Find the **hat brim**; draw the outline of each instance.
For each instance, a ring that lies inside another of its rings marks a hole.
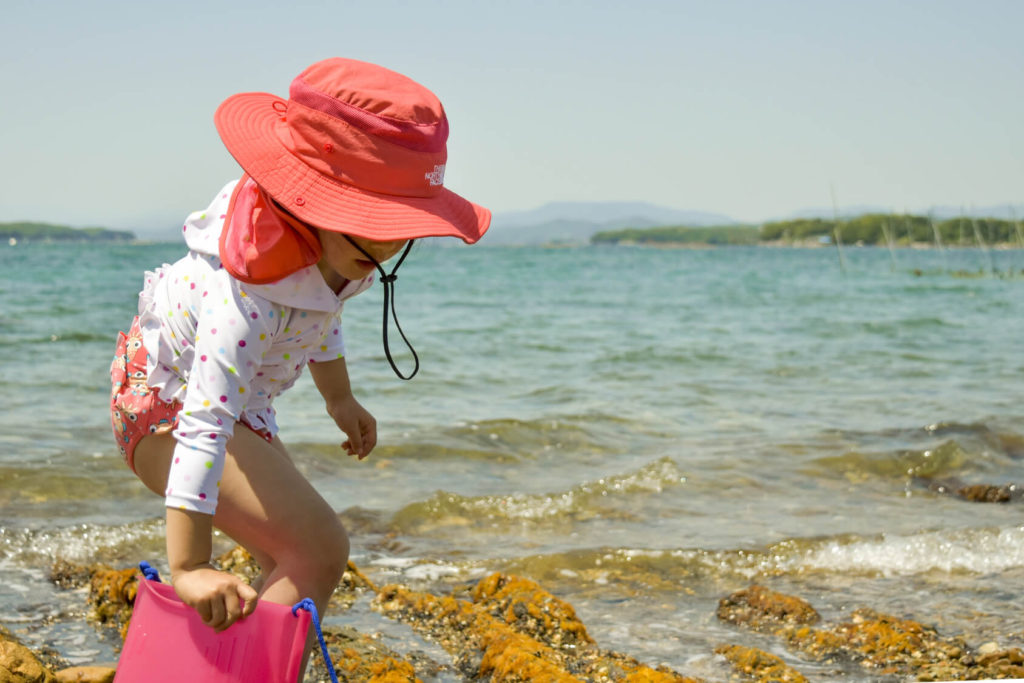
[[[375,193],[321,174],[293,154],[282,141],[281,112],[289,101],[268,93],[240,93],[225,100],[217,110],[214,118],[218,132],[227,149],[250,177],[289,212],[315,227],[378,241],[387,241],[428,237],[457,237],[470,244],[478,241],[490,225],[491,212],[445,188],[432,197],[412,197]]]

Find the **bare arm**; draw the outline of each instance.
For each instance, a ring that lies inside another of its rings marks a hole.
[[[309,364],[310,371],[318,390],[325,401],[327,412],[349,439],[341,445],[350,455],[357,455],[360,460],[366,457],[377,444],[376,420],[353,396],[344,357],[329,361]]]
[[[257,604],[257,594],[255,590],[233,575],[215,570],[210,563],[212,548],[212,516],[197,512],[167,507],[167,549],[173,587],[182,600],[197,611],[204,623],[220,632],[239,619],[252,613]]]

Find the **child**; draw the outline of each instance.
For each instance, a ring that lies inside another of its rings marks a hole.
[[[288,100],[265,93],[242,93],[227,99],[216,112],[215,123],[225,145],[245,172],[240,180],[223,188],[205,211],[192,214],[183,226],[188,255],[146,276],[138,313],[127,335],[121,332],[112,368],[112,423],[125,462],[153,492],[166,496],[167,550],[172,583],[178,596],[219,632],[254,610],[257,598],[290,605],[310,596],[322,612],[348,563],[348,537],[334,510],[298,471],[277,432],[272,400],[293,384],[307,364],[328,412],[347,439],[341,447],[362,460],[377,444],[376,421],[353,396],[347,373],[339,318],[343,301],[369,288],[377,270],[385,284],[385,347],[387,351],[387,296],[395,278],[379,265],[424,236],[452,236],[475,243],[489,226],[490,212],[443,188],[448,122],[440,102],[430,91],[404,76],[368,63],[336,58],[313,64],[292,82]],[[213,525],[249,549],[263,571],[252,586],[210,566]]]

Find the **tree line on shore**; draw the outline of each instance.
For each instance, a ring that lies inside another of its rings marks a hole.
[[[618,244],[622,243],[663,244],[754,245],[765,243],[801,243],[816,242],[892,246],[928,243],[940,246],[981,246],[999,244],[1024,247],[1024,227],[1021,222],[992,218],[960,217],[936,221],[929,217],[906,214],[865,214],[854,218],[835,220],[812,218],[768,222],[760,226],[736,225],[704,227],[670,226],[643,229],[631,228],[597,232],[591,238],[592,244]]]
[[[21,241],[68,240],[103,240],[114,241],[133,240],[137,237],[131,231],[120,231],[103,228],[74,228],[66,226],[35,222],[14,222],[0,223],[0,239]]]

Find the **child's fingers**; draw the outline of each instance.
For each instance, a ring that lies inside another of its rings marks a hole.
[[[258,594],[250,585],[244,584],[240,584],[238,590],[238,596],[242,602],[242,610],[241,617],[243,618],[253,613],[256,608],[258,601]]]
[[[361,454],[364,456],[369,454],[375,447],[377,442],[377,437],[375,427],[369,424],[363,437],[363,441],[364,449]]]
[[[350,454],[363,454],[363,443],[362,436],[357,428],[350,432],[346,432],[349,438],[348,442],[350,447]]]
[[[224,596],[224,616],[220,624],[215,627],[219,631],[226,629],[241,617],[242,613],[242,608],[238,591],[234,589],[229,589]]]
[[[212,619],[212,610],[210,601],[204,600],[194,605],[194,608],[204,624],[210,624]]]
[[[217,630],[221,630],[221,628],[226,616],[224,601],[220,596],[216,596],[208,602],[210,615],[209,619],[203,621],[207,625]]]

